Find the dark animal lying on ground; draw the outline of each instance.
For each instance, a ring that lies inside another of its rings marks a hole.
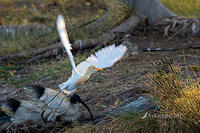
[[[77,119],[79,115],[79,110],[78,103],[81,103],[88,111],[90,114],[92,120],[93,116],[89,108],[83,100],[76,94],[74,94],[68,97],[64,98],[66,96],[62,93],[61,93],[48,105],[46,111],[42,112],[43,108],[50,99],[51,101],[52,97],[59,92],[48,88],[44,88],[38,85],[33,85],[31,86],[25,87],[24,92],[25,90],[25,93],[28,98],[28,100],[23,100],[17,101],[19,100],[11,99],[5,100],[1,102],[0,111],[0,124],[7,122],[16,123],[20,123],[29,120],[36,122],[42,123],[43,122],[49,121],[55,122],[57,117],[61,118],[60,119],[60,120],[74,122],[72,121],[78,120]],[[61,105],[59,105],[62,99],[64,100],[63,101]],[[57,110],[56,112],[54,111]]]

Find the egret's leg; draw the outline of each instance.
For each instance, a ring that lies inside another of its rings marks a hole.
[[[71,91],[66,91],[66,90],[62,92],[68,93],[67,94],[67,95],[63,97],[61,101],[58,106],[54,112],[52,116],[53,117],[58,110],[65,98],[75,93],[76,89],[75,89]]]
[[[64,96],[55,110],[52,116],[51,117],[53,118],[55,114],[58,110],[64,100],[68,95]]]
[[[40,114],[44,114],[45,109],[46,111],[47,106],[49,106],[52,101],[63,91],[61,90],[49,101],[48,101],[42,109],[41,111],[42,113]]]
[[[43,117],[45,111],[48,106],[49,106],[50,102],[54,100],[61,92],[66,92],[62,90],[60,90],[50,101],[46,103],[46,104],[43,108],[41,112],[41,116]],[[68,94],[67,95],[63,97],[63,98],[54,112],[52,116],[53,117],[58,110],[60,106],[66,97],[72,94],[77,90],[75,88],[74,90],[70,92],[71,91],[68,92],[67,90]],[[66,89],[68,87],[67,85]]]
[[[46,106],[49,106],[52,100],[53,101],[62,91],[61,89],[50,101],[46,103]]]

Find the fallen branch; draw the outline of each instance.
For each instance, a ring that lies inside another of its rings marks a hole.
[[[57,44],[56,42],[58,41],[56,40],[53,41],[48,43],[46,47],[35,49],[37,50],[30,50],[25,52],[13,54],[11,55],[3,56],[0,58],[0,62],[3,61],[11,60],[21,58],[28,58],[41,55],[44,54],[47,56],[45,57],[49,57],[47,55],[46,53],[54,53],[56,52],[51,52],[53,49],[53,51],[57,51],[62,49],[62,46]],[[39,59],[38,56],[37,58]],[[30,64],[30,61],[29,62]]]
[[[10,38],[15,38],[17,34],[22,35],[27,35],[25,36],[34,35],[41,35],[47,33],[48,33],[53,30],[45,25],[39,24],[25,24],[27,25],[23,24],[25,25],[1,25],[0,28],[0,35],[1,37]]]

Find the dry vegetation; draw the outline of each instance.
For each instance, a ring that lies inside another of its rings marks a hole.
[[[58,14],[61,14],[65,16],[68,30],[71,40],[89,37],[83,33],[76,30],[76,33],[72,33],[76,28],[103,15],[105,6],[104,4],[100,4],[100,2],[93,1],[93,2],[88,4],[84,1],[59,1],[49,0],[51,1],[46,0],[42,1],[38,0],[34,1],[29,1],[17,0],[10,3],[3,2],[5,3],[0,6],[0,12],[1,16],[0,21],[0,25],[24,24],[34,23],[37,24],[43,24],[49,26],[52,30],[52,32],[47,33],[43,35],[31,34],[28,37],[23,34],[19,33],[14,38],[10,38],[0,37],[1,44],[0,57],[6,54],[10,54],[14,53],[21,52],[28,49],[35,49],[39,47],[45,46],[49,42],[54,41],[57,37],[57,32],[55,28],[55,24],[56,20]]]
[[[168,120],[173,121],[175,126],[180,126],[180,124],[184,124],[181,126],[184,126],[191,130],[191,132],[195,132],[200,130],[200,120],[199,122],[200,113],[199,109],[200,107],[200,80],[198,76],[196,75],[194,71],[190,72],[189,73],[188,69],[186,65],[186,71],[183,71],[183,68],[182,68],[175,62],[169,59],[166,59],[161,61],[156,64],[154,64],[152,73],[149,75],[150,83],[147,87],[152,88],[152,92],[151,93],[158,98],[159,113],[162,114],[168,114],[169,118]],[[189,74],[191,73],[192,75]]]

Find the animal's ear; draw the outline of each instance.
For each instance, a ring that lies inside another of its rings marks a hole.
[[[25,94],[30,98],[33,98],[40,99],[43,94],[44,94],[45,90],[45,88],[40,85],[28,85],[30,86],[26,86],[24,89]]]

